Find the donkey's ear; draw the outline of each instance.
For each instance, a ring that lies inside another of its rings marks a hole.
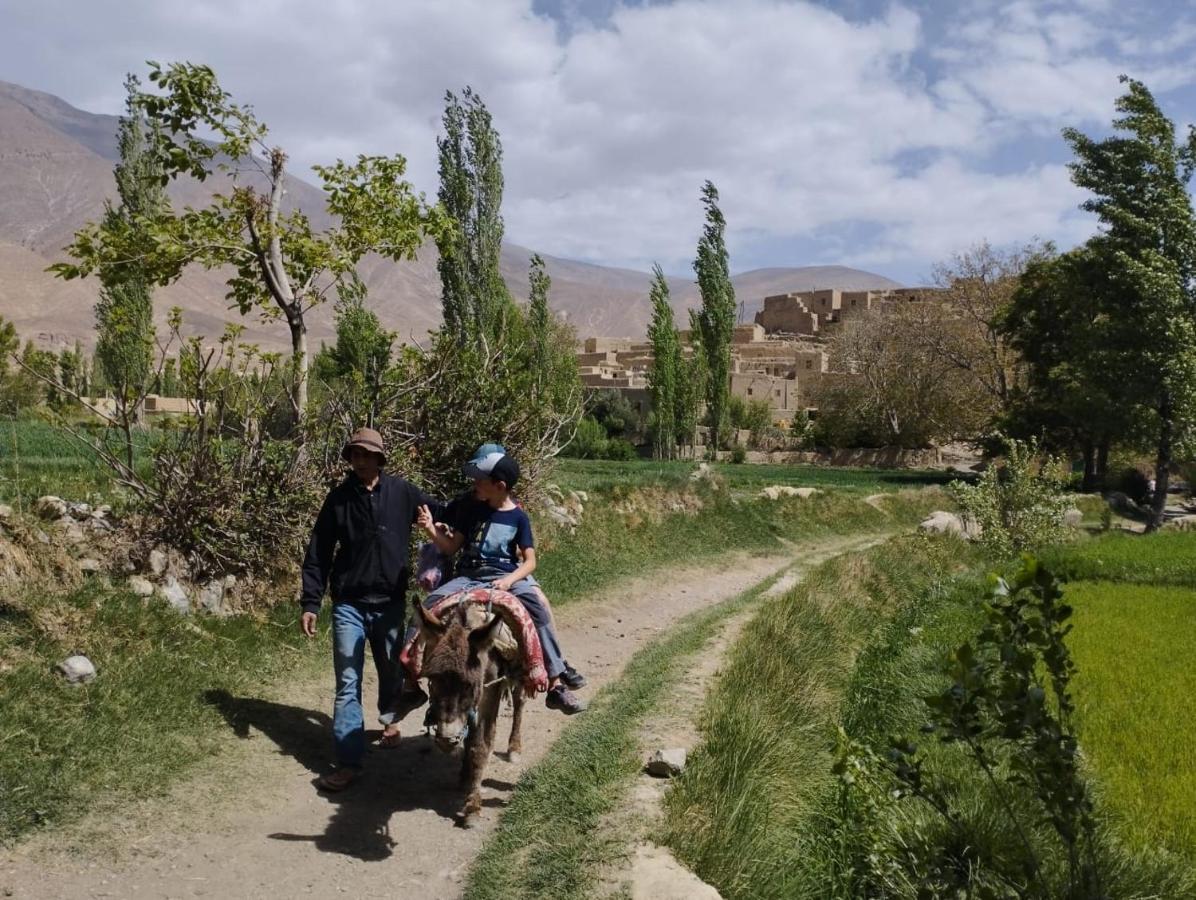
[[[469,637],[470,646],[476,653],[480,655],[490,649],[497,637],[498,629],[502,626],[503,622],[500,616],[494,615],[489,622],[471,631]]]
[[[435,613],[430,610],[425,609],[417,597],[412,599],[412,603],[415,611],[415,617],[420,629],[438,635],[442,634],[447,630],[447,626],[443,623]]]

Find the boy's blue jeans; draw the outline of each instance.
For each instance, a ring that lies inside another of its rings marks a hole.
[[[562,675],[566,668],[561,648],[555,634],[547,601],[540,587],[532,576],[516,581],[509,592],[518,598],[531,616],[541,643],[545,668],[549,679]],[[430,593],[424,601],[424,606],[428,608],[444,597],[476,587],[486,587],[499,576],[477,576],[463,575],[446,582]]]
[[[365,646],[368,641],[378,676],[378,698],[379,720],[387,725],[395,717],[389,711],[393,697],[399,686],[394,658],[396,648],[405,618],[405,603],[400,600],[377,604],[348,601],[334,603],[332,608],[333,650],[336,685],[333,721],[333,737],[338,765],[360,767],[365,751],[364,719],[362,705],[362,683],[365,661]]]

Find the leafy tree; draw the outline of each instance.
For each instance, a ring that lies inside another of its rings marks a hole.
[[[456,228],[439,231],[437,238],[445,330],[462,342],[494,339],[511,304],[499,265],[504,228],[501,213],[503,186],[501,141],[482,98],[468,86],[460,98],[447,91],[443,122],[445,133],[438,141],[440,186],[437,199]]]
[[[1105,229],[1087,243],[1108,274],[1109,290],[1101,292],[1110,302],[1102,304],[1101,314],[1109,317],[1121,353],[1134,358],[1137,376],[1130,386],[1152,422],[1156,486],[1150,530],[1161,525],[1175,444],[1188,420],[1196,383],[1196,223],[1188,187],[1196,167],[1196,130],[1190,130],[1186,140],[1177,141],[1174,125],[1163,113],[1143,83],[1123,77],[1127,90],[1116,102],[1115,135],[1098,141],[1070,128],[1063,132],[1077,158],[1071,165],[1073,181],[1093,194],[1082,206],[1097,215]]]
[[[546,271],[543,259],[537,254],[533,254],[530,261],[529,274],[530,293],[528,311],[528,324],[531,335],[531,368],[538,376],[543,374],[549,365],[550,335],[551,314],[548,302],[548,294],[551,284],[551,280]]]
[[[928,355],[958,371],[961,377],[973,383],[972,395],[992,422],[1007,411],[1018,386],[1019,360],[1002,325],[1005,313],[1028,265],[1053,253],[1050,244],[1034,244],[1008,251],[999,251],[985,242],[970,248],[935,267],[933,281],[942,290],[932,298],[911,305],[906,313],[918,326],[909,333]]]
[[[670,459],[676,457],[678,385],[681,374],[681,352],[667,283],[660,265],[653,268],[653,279],[650,291],[652,315],[648,333],[653,353],[653,365],[648,375],[654,415],[653,442],[654,453],[657,458]]]
[[[188,63],[150,64],[150,80],[162,94],[138,93],[134,102],[146,117],[165,180],[187,174],[201,181],[220,170],[231,175],[232,192],[213,195],[209,206],[174,214],[167,203],[160,216],[136,221],[145,227],[108,229],[91,224],[79,232],[68,251],[77,262],[54,265],[57,275],[69,279],[99,271],[116,280],[133,273],[154,284],[169,284],[178,278],[188,264],[197,262],[207,268],[229,266],[229,298],[243,315],[257,308],[265,317],[285,319],[291,338],[293,379],[290,395],[296,424],[307,406],[308,354],[306,314],[370,252],[394,260],[412,258],[426,236],[442,237],[449,225],[439,209],[429,208],[403,178],[407,165],[402,156],[359,156],[355,162],[314,167],[327,197],[327,211],[337,224],[320,233],[302,211],[282,208],[288,176],[286,151],[266,144],[268,132],[249,107],[234,103],[209,67]]]
[[[133,467],[134,446],[131,428],[139,418],[152,373],[154,349],[152,284],[145,272],[132,266],[100,267],[101,296],[95,308],[97,331],[96,355],[114,399],[115,416],[123,432],[127,466]],[[130,74],[126,79],[126,111],[120,122],[117,133],[120,160],[113,169],[120,205],[107,204],[100,229],[127,240],[132,246],[147,246],[152,239],[150,225],[164,211],[164,167],[156,152],[160,142],[157,124],[148,125],[138,103],[141,82]]]
[[[821,379],[814,396],[819,410],[817,428],[819,439],[834,447],[874,446],[924,447],[938,440],[973,436],[987,427],[988,409],[979,397],[975,381],[951,362],[928,348],[921,339],[922,320],[909,303],[883,313],[864,315],[840,328],[830,344],[829,354],[841,370]]]
[[[728,425],[728,402],[731,362],[731,345],[736,313],[735,297],[729,274],[729,259],[724,240],[725,219],[718,205],[719,195],[712,182],[707,181],[702,188],[702,202],[706,209],[706,221],[694,264],[702,302],[692,319],[695,332],[699,332],[708,375],[705,385],[709,421],[713,435],[721,435]],[[717,450],[717,437],[712,442],[712,447]]]
[[[1124,352],[1125,341],[1136,338],[1122,333],[1127,323],[1104,312],[1121,304],[1106,255],[1091,247],[1084,246],[1056,257],[1043,257],[1029,264],[1004,314],[1002,326],[1012,348],[1020,355],[1024,375],[1005,418],[1014,436],[1041,437],[1048,449],[1080,454],[1084,462],[1084,488],[1089,491],[1105,479],[1110,448],[1115,444],[1141,443],[1147,427],[1135,393],[1138,385],[1137,359]]]
[[[376,313],[366,306],[367,291],[364,283],[354,276],[340,284],[335,310],[336,344],[321,352],[316,371],[324,382],[335,382],[334,387],[342,391],[342,399],[350,408],[350,417],[355,425],[374,426],[383,402],[383,383],[391,363],[395,334],[384,329]]]

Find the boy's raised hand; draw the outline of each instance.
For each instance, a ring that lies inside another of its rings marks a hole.
[[[436,528],[430,508],[426,505],[422,505],[418,507],[417,516],[417,524],[431,536],[435,536],[436,532]]]

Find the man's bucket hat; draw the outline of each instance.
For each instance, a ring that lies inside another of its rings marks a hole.
[[[342,458],[348,462],[351,449],[355,447],[380,455],[382,465],[386,465],[386,456],[382,437],[378,431],[370,428],[361,428],[353,433],[342,449]]]

